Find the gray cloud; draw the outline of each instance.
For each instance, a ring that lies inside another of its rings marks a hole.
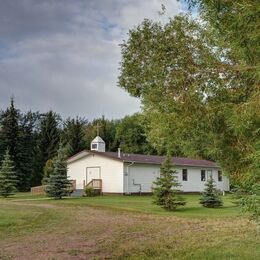
[[[22,111],[33,110],[47,111],[51,108],[65,117],[79,115],[91,119],[104,113],[107,118],[120,118],[127,114],[131,114],[139,110],[139,101],[131,97],[124,91],[117,86],[118,69],[120,60],[120,47],[118,46],[127,35],[127,31],[139,23],[145,18],[166,20],[167,16],[162,18],[157,14],[162,2],[166,4],[168,15],[172,17],[179,12],[180,7],[177,1],[143,0],[95,0],[45,0],[9,0],[11,1],[0,1],[0,108],[4,108],[8,105],[11,94],[15,96],[16,104]]]

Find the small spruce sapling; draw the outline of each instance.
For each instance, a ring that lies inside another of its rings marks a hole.
[[[173,168],[172,161],[171,163],[172,158],[168,152],[167,156],[160,169],[160,178],[159,176],[155,182],[154,181],[155,186],[153,190],[154,198],[154,203],[166,209],[171,211],[176,209],[178,206],[182,205],[182,206],[186,204],[185,200],[181,197],[176,194],[178,191],[177,187],[181,186],[180,185],[177,180],[176,172]]]
[[[217,189],[216,190],[215,182],[212,176],[210,176],[210,177],[206,183],[205,184],[205,188],[201,198],[200,199],[200,204],[201,204],[205,207],[210,208],[214,208],[221,207],[223,204],[222,200]]]
[[[66,156],[64,150],[62,146],[59,147],[59,148],[57,157],[54,162],[54,169],[50,176],[48,180],[48,184],[46,190],[48,196],[53,197],[57,199],[61,199],[63,196],[67,196],[70,192],[71,185],[70,182],[67,177],[67,167]]]
[[[0,171],[0,195],[6,198],[7,197],[13,195],[16,190],[16,186],[17,182],[16,174],[14,168],[14,163],[11,159],[10,154],[9,156],[9,151],[7,150],[4,156],[4,157]]]

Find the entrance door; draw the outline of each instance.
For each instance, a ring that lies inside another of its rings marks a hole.
[[[100,171],[100,167],[87,167],[86,176],[86,184],[87,184],[93,179],[100,179],[101,177]]]

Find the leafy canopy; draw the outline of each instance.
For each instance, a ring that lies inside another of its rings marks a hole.
[[[162,150],[169,144],[172,150],[181,155],[213,159],[217,161],[234,182],[241,183],[248,182],[252,184],[259,179],[259,169],[255,165],[259,136],[260,115],[259,110],[259,71],[256,66],[250,67],[244,66],[247,61],[241,61],[243,55],[235,54],[239,52],[237,45],[232,45],[226,38],[220,37],[218,31],[208,22],[198,23],[187,15],[179,15],[164,25],[146,19],[136,28],[129,32],[129,38],[121,45],[122,51],[121,73],[119,79],[119,85],[132,95],[140,98],[143,105],[144,114],[148,123],[148,139],[158,150]]]

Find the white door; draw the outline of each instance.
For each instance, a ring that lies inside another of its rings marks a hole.
[[[86,178],[86,184],[87,184],[93,179],[99,179],[101,178],[100,173],[100,167],[87,167]]]

